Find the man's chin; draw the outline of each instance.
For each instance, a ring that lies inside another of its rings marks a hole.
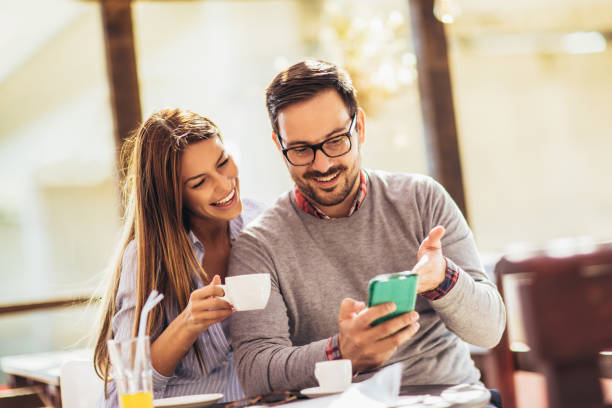
[[[318,205],[328,207],[334,206],[342,203],[347,198],[348,194],[342,194],[341,190],[337,185],[333,188],[328,188],[324,189],[320,188],[313,190],[313,201]]]

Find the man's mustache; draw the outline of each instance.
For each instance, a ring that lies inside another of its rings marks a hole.
[[[337,172],[339,172],[347,170],[347,166],[340,165],[330,168],[327,172],[323,173],[316,171],[309,171],[305,173],[304,173],[303,177],[308,179],[317,178],[322,178],[327,177]]]

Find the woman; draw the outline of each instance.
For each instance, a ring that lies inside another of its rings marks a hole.
[[[111,281],[104,300],[102,320],[94,355],[94,365],[99,376],[108,381],[109,363],[106,341],[111,338],[122,339],[135,336],[142,307],[153,288],[164,294],[164,301],[149,314],[147,331],[150,336],[154,394],[155,398],[207,393],[223,393],[225,402],[244,397],[236,376],[228,332],[228,318],[233,312],[232,306],[220,298],[224,293],[218,286],[226,275],[231,243],[243,227],[261,211],[261,206],[249,201],[241,202],[237,167],[222,143],[220,131],[212,121],[195,113],[176,109],[160,111],[152,115],[125,144],[121,161],[128,164],[125,179],[125,222]],[[114,383],[108,382],[108,396],[102,406],[118,406]]]

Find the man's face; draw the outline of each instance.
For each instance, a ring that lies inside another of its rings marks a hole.
[[[351,202],[358,189],[359,172],[361,163],[361,146],[364,140],[364,115],[360,109],[357,114],[355,130],[351,134],[351,150],[341,156],[332,158],[327,156],[320,150],[316,151],[314,161],[310,164],[302,166],[294,166],[286,161],[291,177],[302,193],[324,211],[332,210]],[[278,122],[282,147],[287,148],[317,144],[347,132],[351,123],[351,117],[338,92],[332,89],[323,91],[308,100],[291,105],[281,111],[278,117]],[[272,135],[278,145],[276,135]]]

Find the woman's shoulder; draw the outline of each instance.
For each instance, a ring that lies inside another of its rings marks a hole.
[[[243,198],[242,200],[243,208],[242,213],[243,223],[244,227],[256,218],[263,212],[266,210],[267,206],[261,202],[248,198]]]

